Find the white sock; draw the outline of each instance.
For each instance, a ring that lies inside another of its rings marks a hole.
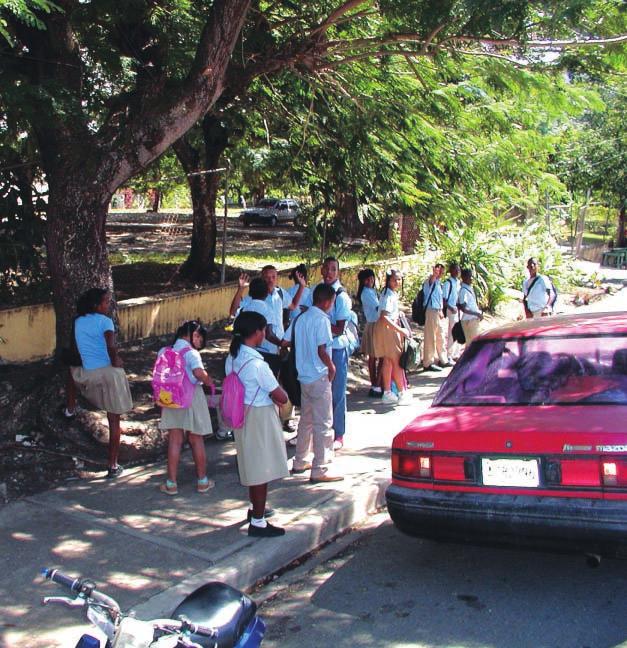
[[[263,517],[259,519],[254,517],[251,517],[251,525],[257,527],[261,528],[265,528],[267,526],[267,522],[266,521]]]
[[[377,393],[382,391],[382,388],[378,386],[372,386],[372,390]]]

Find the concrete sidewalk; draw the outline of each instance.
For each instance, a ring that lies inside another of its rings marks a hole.
[[[310,485],[307,474],[287,478],[271,486],[268,505],[276,509],[276,523],[287,528],[286,536],[276,539],[250,539],[246,533],[247,491],[237,480],[234,443],[207,442],[208,474],[216,480],[216,488],[203,495],[196,493],[193,464],[188,450],[181,460],[178,496],[168,497],[157,489],[164,479],[164,464],[132,468],[116,481],[101,479],[73,482],[50,491],[9,504],[0,511],[0,647],[41,647],[72,646],[89,626],[79,612],[60,607],[41,607],[40,600],[43,595],[62,595],[60,588],[39,578],[39,568],[52,565],[72,575],[90,576],[126,610],[135,609],[139,618],[166,616],[189,591],[210,580],[222,580],[244,590],[323,544],[382,505],[390,473],[389,450],[393,436],[429,404],[446,371],[436,375],[416,373],[410,377],[415,405],[393,409],[365,396],[366,387],[351,384],[345,449],[335,457],[337,469],[347,477],[342,483]]]

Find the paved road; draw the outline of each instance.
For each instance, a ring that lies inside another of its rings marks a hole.
[[[486,548],[418,540],[402,536],[387,519],[373,529],[358,534],[354,542],[338,556],[323,562],[260,609],[268,625],[267,646],[287,648],[375,646],[530,648],[608,648],[627,644],[627,561],[604,560],[596,570],[587,566],[582,556]],[[280,580],[254,594],[258,598],[264,598],[281,584]]]

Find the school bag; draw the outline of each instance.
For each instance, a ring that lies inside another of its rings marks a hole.
[[[420,326],[424,326],[426,321],[426,307],[424,297],[424,291],[422,287],[412,303],[412,319]],[[435,287],[436,283],[435,280],[429,294],[429,295],[426,301],[428,303]]]
[[[222,391],[220,401],[220,409],[222,418],[228,427],[233,429],[243,427],[247,409],[245,405],[245,388],[239,376],[241,372],[252,360],[252,359],[245,362],[238,371],[232,370],[225,378],[222,385]],[[259,390],[259,386],[252,401],[249,407],[253,404]]]
[[[290,350],[284,363],[281,369],[281,378],[282,384],[288,396],[291,403],[296,406],[301,406],[301,385],[298,378],[298,371],[296,365],[296,323],[302,315],[298,315],[292,324],[292,338]]]
[[[409,372],[417,370],[420,360],[420,343],[412,337],[403,339],[403,351],[399,359],[399,365],[404,371]],[[403,312],[400,316],[402,325],[406,330],[411,331],[410,325]]]
[[[177,352],[171,347],[166,347],[159,354],[153,367],[152,382],[153,398],[155,403],[160,407],[176,409],[181,408],[189,408],[193,400],[195,386],[188,377],[185,362],[185,355],[193,349],[189,347]]]

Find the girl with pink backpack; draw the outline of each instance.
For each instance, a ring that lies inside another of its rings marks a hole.
[[[167,480],[160,487],[161,492],[170,495],[178,494],[177,475],[181,449],[186,438],[190,443],[197,476],[197,491],[204,494],[216,485],[206,474],[206,456],[203,438],[213,432],[207,401],[202,386],[212,387],[214,382],[204,369],[199,350],[205,347],[207,331],[197,320],[186,321],[177,331],[173,345],[160,350],[153,371],[153,389],[155,400],[162,408],[159,428],[168,431],[168,447]]]
[[[238,468],[241,484],[249,487],[249,497],[253,509],[248,511],[249,526],[247,535],[257,537],[276,537],[285,534],[284,529],[272,525],[265,520],[273,513],[265,508],[269,481],[289,476],[284,436],[276,405],[286,404],[288,398],[286,392],[280,387],[269,366],[256,349],[264,339],[267,322],[264,316],[254,311],[244,311],[236,318],[233,328],[233,335],[225,368],[226,376],[222,391],[223,416],[239,424],[233,429],[236,447]]]

